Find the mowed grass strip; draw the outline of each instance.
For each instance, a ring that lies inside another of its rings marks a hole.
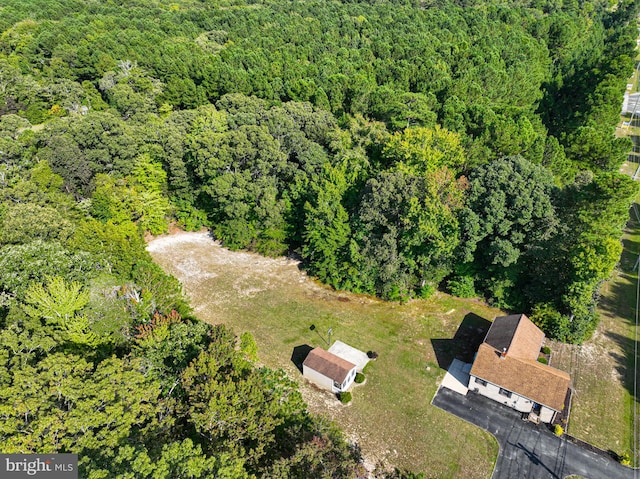
[[[363,296],[333,291],[306,278],[292,261],[270,259],[245,253],[232,253],[215,245],[204,235],[185,234],[181,240],[170,239],[163,245],[163,237],[152,244],[151,255],[164,269],[181,280],[198,317],[208,322],[229,324],[237,333],[250,331],[258,344],[260,360],[267,366],[285,369],[291,378],[299,382],[304,396],[313,411],[337,422],[351,439],[358,442],[369,465],[381,462],[386,465],[426,472],[428,477],[449,478],[490,478],[498,451],[496,441],[488,434],[430,405],[444,371],[437,362],[454,356],[460,346],[447,342],[453,338],[464,318],[471,313],[490,320],[501,312],[471,300],[457,300],[440,292],[430,300],[403,305],[387,303]],[[364,351],[376,351],[380,356],[365,369],[366,384],[353,388],[353,401],[347,406],[341,405],[334,396],[307,384],[291,359],[294,348],[302,345],[327,347],[327,332],[330,327],[333,331],[330,341],[341,340]],[[434,351],[432,339],[440,339],[444,345],[438,359]]]

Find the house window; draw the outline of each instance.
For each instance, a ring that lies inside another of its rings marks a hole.
[[[336,382],[335,380],[333,383],[333,384],[335,388],[340,389],[341,389],[342,385],[341,384]]]
[[[500,387],[499,394],[508,398],[511,398],[512,394],[511,392],[505,389],[501,388]]]
[[[475,380],[476,383],[481,385],[483,386],[487,386],[487,381],[481,379],[476,377]]]

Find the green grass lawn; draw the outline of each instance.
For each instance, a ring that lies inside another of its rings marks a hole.
[[[370,466],[377,463],[427,473],[426,477],[449,478],[489,478],[493,469],[498,450],[496,441],[488,434],[430,405],[444,372],[437,360],[447,361],[465,347],[451,340],[465,317],[472,330],[477,316],[491,320],[499,311],[472,300],[459,300],[439,293],[429,300],[400,305],[356,295],[335,292],[308,279],[300,273],[294,264],[241,253],[230,253],[211,245],[203,246],[172,247],[168,254],[153,253],[155,260],[182,281],[198,316],[205,321],[228,324],[238,333],[249,330],[258,344],[260,360],[270,367],[283,368],[300,383],[304,397],[312,410],[337,422],[351,439],[358,442]],[[332,340],[341,340],[364,351],[376,351],[380,356],[365,369],[366,383],[353,389],[353,401],[345,407],[331,394],[318,390],[306,383],[291,360],[294,347],[303,345],[327,347],[327,329],[333,327]],[[435,354],[431,339],[441,339],[439,358]],[[225,253],[225,259],[211,260],[212,250]]]
[[[230,309],[224,322],[231,325],[238,331],[246,330],[253,333],[258,344],[260,358],[271,367],[283,367],[305,387],[305,398],[316,412],[330,417],[343,427],[349,436],[360,443],[366,456],[371,450],[374,463],[378,461],[420,471],[428,471],[432,477],[489,477],[497,451],[495,441],[484,433],[429,405],[444,372],[439,366],[429,338],[452,338],[463,316],[470,310],[468,304],[453,302],[457,308],[444,322],[436,311],[451,310],[452,301],[445,297],[409,305],[391,305],[376,301],[359,301],[357,297],[328,293],[320,298],[289,290],[285,295],[280,291],[264,291],[248,302],[238,302]],[[304,383],[300,374],[290,361],[293,348],[300,345],[328,347],[325,340],[328,327],[333,328],[332,341],[338,339],[365,351],[372,350],[379,353],[379,358],[366,367],[366,385],[354,388],[352,405],[341,407],[332,395],[317,390]],[[473,307],[477,312],[486,312],[482,307]]]
[[[458,355],[471,360],[475,341],[482,338],[490,319],[503,313],[478,301],[458,299],[438,292],[431,299],[404,304],[388,303],[364,296],[333,291],[306,278],[292,261],[265,258],[247,253],[231,253],[201,237],[203,241],[178,243],[152,251],[153,259],[181,280],[198,317],[208,322],[228,324],[237,332],[250,331],[256,339],[260,360],[269,367],[282,368],[298,382],[311,410],[337,422],[350,439],[358,442],[369,465],[382,464],[426,472],[426,477],[449,478],[490,478],[498,450],[496,441],[488,434],[430,405],[432,399],[450,361]],[[631,272],[640,244],[638,228],[628,230],[619,273],[604,287],[601,314],[603,319],[594,339],[579,347],[552,343],[552,365],[571,372],[576,391],[568,433],[599,446],[620,453],[631,452],[633,400],[629,389],[632,379],[628,366],[632,360],[632,322],[635,310],[635,273]],[[306,383],[291,359],[295,346],[327,347],[327,331],[333,329],[332,341],[338,339],[364,351],[376,351],[380,357],[366,367],[366,384],[353,388],[353,401],[345,407],[331,394],[319,390]]]

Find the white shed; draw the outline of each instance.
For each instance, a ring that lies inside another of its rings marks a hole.
[[[320,387],[327,390],[337,393],[348,390],[355,378],[356,372],[356,365],[338,356],[319,347],[317,347],[310,352],[303,363],[303,377]]]

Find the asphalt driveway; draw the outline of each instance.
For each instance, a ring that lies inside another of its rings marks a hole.
[[[492,479],[562,479],[573,474],[590,479],[634,479],[634,469],[623,466],[606,453],[597,453],[556,436],[543,425],[536,425],[522,420],[519,412],[472,392],[464,396],[441,386],[431,404],[486,430],[496,438],[500,447],[500,451]]]

